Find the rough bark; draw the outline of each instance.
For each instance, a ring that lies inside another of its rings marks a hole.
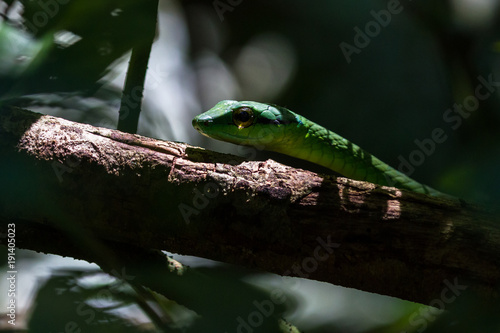
[[[487,297],[497,297],[500,278],[500,225],[496,213],[469,203],[441,199],[339,177],[321,175],[283,165],[270,160],[263,162],[247,162],[238,157],[213,152],[181,143],[163,141],[73,122],[17,109],[3,109],[0,114],[0,183],[0,219],[3,234],[8,223],[16,223],[18,246],[38,251],[85,257],[85,251],[77,246],[70,250],[62,239],[87,233],[103,239],[150,249],[158,249],[217,260],[284,275],[298,276],[423,303],[442,298],[444,290],[452,284],[464,286]]]

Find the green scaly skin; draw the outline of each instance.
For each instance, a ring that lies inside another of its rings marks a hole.
[[[192,122],[194,128],[204,135],[216,139],[241,145],[252,146],[262,149],[274,151],[313,162],[328,168],[349,178],[405,189],[438,197],[452,198],[452,197],[420,183],[403,174],[339,135],[285,108],[276,105],[247,101],[238,101],[224,100],[215,105],[212,109],[195,117]]]

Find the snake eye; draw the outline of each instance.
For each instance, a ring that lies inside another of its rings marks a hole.
[[[233,112],[233,121],[236,126],[240,129],[248,127],[252,125],[254,120],[254,116],[253,111],[250,107],[239,107],[241,108],[234,109]]]

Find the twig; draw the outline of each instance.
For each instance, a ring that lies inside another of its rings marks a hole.
[[[140,114],[142,107],[142,102],[144,86],[150,53],[155,38],[158,12],[158,0],[145,1],[145,5],[150,6],[151,18],[141,21],[146,25],[145,30],[145,37],[143,43],[137,45],[133,48],[130,60],[121,102],[119,113],[118,129],[125,132],[132,133],[136,133]]]

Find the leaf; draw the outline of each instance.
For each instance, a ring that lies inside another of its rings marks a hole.
[[[20,1],[24,4],[23,24],[29,33],[3,23],[0,41],[0,58],[5,64],[0,66],[0,99],[14,98],[19,96],[43,93],[70,92],[79,91],[90,95],[104,83],[100,82],[117,61],[135,46],[143,43],[147,25],[149,5],[148,0],[141,1],[129,0],[99,2],[95,1],[74,0],[72,1],[50,0],[48,1]]]

